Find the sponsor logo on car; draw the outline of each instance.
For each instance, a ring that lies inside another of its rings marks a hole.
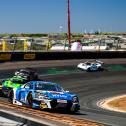
[[[68,97],[66,95],[58,94],[52,94],[52,96],[58,98],[62,98],[66,99]]]

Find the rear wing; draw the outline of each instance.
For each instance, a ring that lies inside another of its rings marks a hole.
[[[83,63],[87,63],[96,62],[99,63],[103,64],[105,63],[99,60],[89,60]]]

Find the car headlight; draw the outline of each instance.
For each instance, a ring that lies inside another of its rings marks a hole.
[[[38,97],[42,94],[38,93],[35,93],[35,98],[40,98]]]
[[[77,96],[74,96],[72,100],[74,102],[78,102],[79,101]]]

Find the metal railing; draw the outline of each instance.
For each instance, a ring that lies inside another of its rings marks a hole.
[[[39,39],[35,39],[31,38],[25,39],[27,38],[20,39],[14,38],[16,39],[1,39],[0,42],[0,51],[3,52],[14,52],[23,51],[25,52],[30,51],[34,51],[38,52],[43,51],[68,51],[68,49],[69,45],[68,40],[59,40]],[[124,51],[126,50],[126,42],[120,41],[121,40],[103,39],[99,39],[94,41],[92,38],[92,40],[88,39],[90,40],[81,40],[81,44],[82,48],[78,51],[116,51],[114,50],[119,51],[121,50]],[[72,44],[76,41],[74,41],[70,43],[72,48]]]

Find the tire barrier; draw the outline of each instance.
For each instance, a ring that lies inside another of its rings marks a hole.
[[[96,52],[86,51],[87,52],[81,51],[82,52],[78,51],[77,52],[75,51],[71,52],[69,51],[63,52],[63,51],[61,52],[0,52],[0,60],[1,62],[8,61],[22,61],[39,60],[55,60],[72,59],[90,59],[107,58],[126,58],[126,51],[101,51],[103,52],[95,51]]]

